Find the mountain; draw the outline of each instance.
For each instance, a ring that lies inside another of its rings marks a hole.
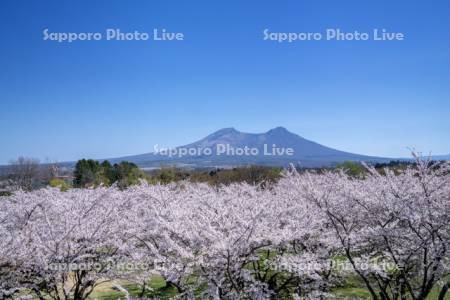
[[[450,161],[450,155],[432,155],[432,159],[435,160],[443,160]]]
[[[345,161],[389,162],[389,158],[367,156],[336,150],[306,139],[280,126],[263,133],[245,133],[232,128],[226,128],[219,130],[196,142],[171,149],[163,149],[158,152],[110,159],[111,163],[125,160],[133,162],[144,168],[152,168],[164,165],[174,165],[182,167],[221,167],[253,164],[277,166],[285,166],[291,163],[306,167],[330,166]]]

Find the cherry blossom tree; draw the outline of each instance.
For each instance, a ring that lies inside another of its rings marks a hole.
[[[309,173],[288,178],[288,181],[297,186],[298,197],[306,199],[317,206],[325,217],[324,228],[329,228],[340,245],[340,251],[348,260],[355,271],[365,284],[373,299],[426,299],[433,287],[437,286],[449,276],[447,261],[449,256],[450,226],[450,168],[448,163],[433,163],[416,156],[416,164],[399,173],[386,169],[383,175],[369,167],[369,174],[363,179],[352,178],[341,172],[329,172],[321,175]],[[449,283],[443,285],[440,299],[444,299]],[[395,264],[394,268],[379,267]]]
[[[6,293],[24,289],[32,291],[41,299],[48,297],[55,299],[86,299],[95,287],[113,277],[110,266],[126,257],[127,246],[126,242],[127,222],[122,222],[121,213],[128,208],[128,202],[114,189],[75,189],[64,193],[56,189],[43,189],[32,193],[17,193],[3,200],[0,205],[2,210],[0,233],[3,246],[0,255],[0,261],[9,278],[3,277],[1,281],[5,283],[3,289]],[[13,285],[14,290],[6,288]]]
[[[295,291],[304,296],[317,291],[319,286],[323,291],[327,285],[318,270],[308,273],[298,268],[294,271],[280,266],[290,260],[280,261],[280,257],[288,253],[290,257],[306,257],[313,259],[319,258],[318,252],[327,253],[319,239],[321,233],[313,234],[321,225],[315,221],[310,209],[314,206],[304,207],[305,201],[297,201],[284,192],[268,189],[263,189],[245,184],[238,184],[217,188],[202,184],[165,185],[163,186],[136,186],[127,191],[133,194],[139,194],[143,201],[136,207],[134,219],[138,220],[135,235],[138,247],[134,254],[151,265],[153,260],[158,260],[158,272],[165,277],[169,284],[175,286],[181,295],[191,295],[202,286],[202,295],[220,299],[234,299],[251,298],[258,299],[282,297],[282,293],[289,298]]]
[[[51,298],[56,300],[85,299],[100,285],[113,280],[118,290],[127,291],[119,282],[123,280],[142,285],[141,297],[147,295],[149,278],[157,274],[163,277],[168,285],[177,290],[179,299],[325,299],[331,297],[332,287],[342,284],[348,274],[358,276],[375,300],[407,299],[421,300],[426,298],[433,288],[439,288],[440,299],[444,299],[448,289],[448,267],[450,231],[450,165],[417,158],[417,162],[400,172],[387,169],[381,173],[370,167],[364,177],[354,178],[342,171],[332,171],[319,173],[289,170],[277,184],[263,188],[243,183],[219,187],[185,182],[151,186],[145,182],[122,191],[118,188],[74,189],[65,192],[50,188],[29,192],[17,192],[13,196],[0,198],[0,299],[11,297],[19,292],[32,293],[41,299]],[[351,270],[337,270],[338,263],[344,260]]]

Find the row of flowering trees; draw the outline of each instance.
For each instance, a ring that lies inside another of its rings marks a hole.
[[[342,172],[315,173],[311,172],[299,174],[295,170],[287,171],[278,184],[263,189],[245,184],[215,187],[204,184],[181,183],[166,185],[150,185],[143,183],[123,191],[116,188],[74,189],[64,192],[54,189],[46,189],[0,198],[0,299],[33,293],[39,299],[86,299],[100,285],[113,280],[133,282],[142,287],[144,296],[148,279],[156,273],[164,277],[167,283],[178,290],[178,299],[325,299],[332,296],[333,288],[344,284],[347,276],[357,276],[373,299],[425,299],[437,288],[439,299],[444,299],[449,285],[448,259],[450,254],[450,166],[444,163],[434,164],[417,158],[417,163],[399,174],[387,170],[381,175],[372,168],[364,178],[353,178]]]

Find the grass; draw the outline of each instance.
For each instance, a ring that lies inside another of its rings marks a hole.
[[[125,295],[121,292],[114,289],[114,284],[119,284],[129,292],[131,296],[138,297],[141,291],[140,287],[137,285],[129,282],[123,281],[114,281],[112,282],[103,284],[96,288],[92,294],[89,297],[90,300],[109,300],[124,299]],[[163,300],[170,299],[175,296],[177,292],[175,288],[167,286],[165,280],[160,276],[153,276],[148,283],[150,287],[154,291],[148,291],[144,294],[146,298],[156,298]]]
[[[332,290],[333,294],[335,294],[337,299],[369,299],[371,298],[370,294],[363,286],[362,282],[355,276],[350,276],[346,278],[345,283],[342,287],[339,287]]]
[[[119,285],[126,289],[132,297],[139,297],[141,290],[139,286],[130,282],[121,280],[117,280],[99,285],[88,298],[90,300],[116,300],[125,298],[125,294],[114,288],[115,284]],[[366,299],[371,300],[370,293],[365,289],[363,283],[355,276],[347,277],[347,278],[343,286],[333,289],[332,293],[336,296],[336,300]],[[167,285],[163,277],[155,275],[149,280],[149,286],[152,290],[147,291],[144,296],[146,298],[152,298],[164,300],[172,299],[177,293],[175,288]],[[440,287],[435,287],[427,298],[427,300],[435,300],[438,298]],[[450,300],[450,295],[446,294],[445,300]]]
[[[117,281],[101,285],[95,289],[89,298],[91,300],[111,300],[124,299],[124,294],[114,289],[112,284],[116,283],[127,289],[132,296],[138,296],[140,292],[139,286],[123,281]],[[337,300],[364,299],[371,299],[370,294],[362,285],[357,278],[350,278],[346,281],[345,286],[334,289],[333,292]],[[160,276],[155,276],[151,278],[149,285],[155,291],[151,292],[147,292],[145,296],[147,298],[157,298],[163,300],[168,300],[175,296],[177,292],[173,287],[168,287],[164,279]],[[435,287],[426,300],[435,300],[438,298],[439,288]],[[445,300],[450,300],[450,295],[447,294]]]
[[[356,277],[349,277],[346,281],[344,286],[334,289],[333,292],[336,296],[336,299],[344,300],[355,299],[366,299],[370,300],[371,298],[370,294],[366,288],[365,290],[363,283]],[[427,300],[434,300],[438,299],[438,296],[440,291],[440,287],[436,286],[432,290],[430,294],[428,295]],[[444,300],[450,300],[450,295],[448,292]]]

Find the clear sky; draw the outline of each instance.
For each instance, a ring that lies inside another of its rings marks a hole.
[[[408,147],[435,154],[450,154],[450,0],[424,1],[401,0],[391,1],[332,0],[248,1],[237,0],[217,1],[124,1],[107,0],[71,1],[40,1],[2,0],[0,6],[0,164],[21,155],[56,161],[74,160],[82,157],[103,158],[151,152],[154,144],[170,147],[193,142],[220,128],[231,127],[247,132],[264,132],[276,126],[282,126],[304,137],[334,148],[362,154],[394,157],[408,155]],[[125,31],[152,32],[154,28],[184,33],[185,41],[169,42],[145,41],[96,41],[65,43],[43,40],[43,31],[46,27],[51,32],[103,32],[108,28],[118,28]],[[263,40],[265,28],[273,32],[322,32],[328,28],[340,28],[344,31],[371,32],[375,28],[405,33],[405,41],[308,41],[285,43]]]

